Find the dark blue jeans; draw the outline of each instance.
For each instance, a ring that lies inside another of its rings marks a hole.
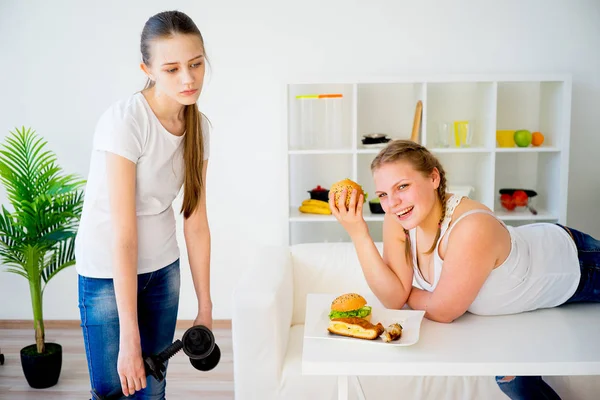
[[[119,321],[113,283],[113,279],[102,279],[79,276],[79,305],[83,335],[91,386],[99,396],[108,396],[121,391],[121,385],[117,370],[117,363],[119,348]],[[143,356],[159,353],[173,343],[179,302],[180,280],[179,259],[173,263],[155,272],[138,275],[138,322]],[[148,376],[146,387],[127,399],[165,399],[166,378],[159,383],[154,377]]]
[[[565,303],[588,302],[600,302],[600,241],[589,235],[577,230],[559,225],[571,234],[578,250],[578,255],[581,272],[581,278],[578,287],[572,297]],[[552,400],[560,399],[559,395],[539,376],[525,376],[509,377],[497,376],[496,380],[501,390],[510,398],[514,400],[524,400],[529,399]]]

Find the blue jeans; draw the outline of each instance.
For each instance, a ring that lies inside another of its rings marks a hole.
[[[79,305],[84,342],[92,390],[101,396],[110,396],[121,392],[121,385],[117,369],[117,362],[119,350],[119,321],[113,283],[112,279],[89,278],[79,275]],[[180,280],[179,259],[171,264],[157,271],[138,275],[138,321],[143,357],[160,352],[173,343],[179,302]],[[147,376],[147,387],[126,398],[131,399],[165,399],[166,378],[159,383],[153,376]]]
[[[570,234],[574,241],[578,250],[578,255],[581,272],[581,279],[575,293],[564,303],[589,302],[600,302],[600,241],[587,234],[574,229],[559,225],[566,230]],[[561,399],[558,395],[548,384],[544,382],[540,376],[525,376],[509,377],[497,376],[496,381],[502,391],[510,398],[514,400],[536,399],[547,400]]]

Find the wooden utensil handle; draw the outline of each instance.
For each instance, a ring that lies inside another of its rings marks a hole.
[[[422,112],[422,101],[419,100],[416,107],[414,119],[412,132],[411,135],[411,140],[417,143],[419,142],[419,134],[421,122]]]

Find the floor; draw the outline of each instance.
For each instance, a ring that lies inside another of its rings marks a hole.
[[[89,399],[89,378],[81,331],[75,328],[63,328],[61,329],[46,329],[46,341],[60,343],[63,348],[63,361],[60,379],[56,386],[45,389],[33,389],[28,385],[21,368],[19,352],[22,347],[34,343],[32,329],[0,329],[0,351],[5,357],[5,364],[0,366],[0,400],[52,400]],[[203,372],[196,370],[189,362],[189,358],[181,351],[172,358],[169,363],[167,390],[166,398],[195,398],[221,400],[234,398],[231,330],[226,328],[214,328],[214,334],[222,354],[220,364],[211,371]],[[182,329],[176,332],[176,338],[181,338],[186,330]]]

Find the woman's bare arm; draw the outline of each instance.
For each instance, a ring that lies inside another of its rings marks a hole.
[[[401,225],[394,220],[394,216],[386,213],[384,218],[383,241],[384,249],[382,258],[370,235],[362,214],[362,195],[357,200],[355,191],[351,196],[349,209],[342,208],[341,211],[336,205],[331,195],[330,198],[330,207],[332,211],[348,232],[355,247],[362,270],[369,287],[386,308],[401,309],[406,303],[412,287],[412,270],[406,262],[404,253],[405,249],[405,234]],[[344,204],[346,193],[342,193],[340,197],[340,204]]]
[[[119,318],[120,332],[120,358],[118,367],[123,391],[126,395],[128,388],[139,390],[145,387],[146,383],[143,362],[141,356],[141,346],[138,322],[137,303],[137,270],[138,248],[135,193],[136,181],[136,166],[132,161],[112,153],[107,153],[106,157],[107,167],[107,177],[113,233],[113,282]]]
[[[362,243],[354,242],[364,275],[371,289],[386,308],[400,309],[405,305],[412,288],[413,273],[412,269],[407,263],[405,257],[405,247],[406,243],[405,234],[400,224],[393,220],[394,216],[386,213],[384,217],[383,230],[383,258],[379,253],[370,237]]]
[[[189,218],[184,220],[184,233],[189,261],[196,294],[198,302],[198,314],[197,321],[211,328],[212,323],[212,305],[210,289],[210,261],[211,239],[206,207],[206,183],[200,197],[198,206]],[[208,161],[207,159],[204,163],[202,174],[205,184]]]
[[[136,168],[134,163],[125,158],[111,153],[107,153],[108,190],[110,199],[111,218],[113,229],[113,264],[115,292],[119,313],[121,337],[139,341],[139,336],[137,316],[137,266],[138,248],[135,195],[135,184]]]
[[[435,321],[449,323],[464,314],[473,302],[487,278],[496,265],[502,241],[498,239],[505,233],[505,229],[491,216],[483,214],[477,214],[464,218],[452,231],[448,241],[448,245],[444,258],[444,265],[437,288],[431,293],[422,290],[414,289],[409,298],[408,303],[411,308],[425,310],[427,318]]]

